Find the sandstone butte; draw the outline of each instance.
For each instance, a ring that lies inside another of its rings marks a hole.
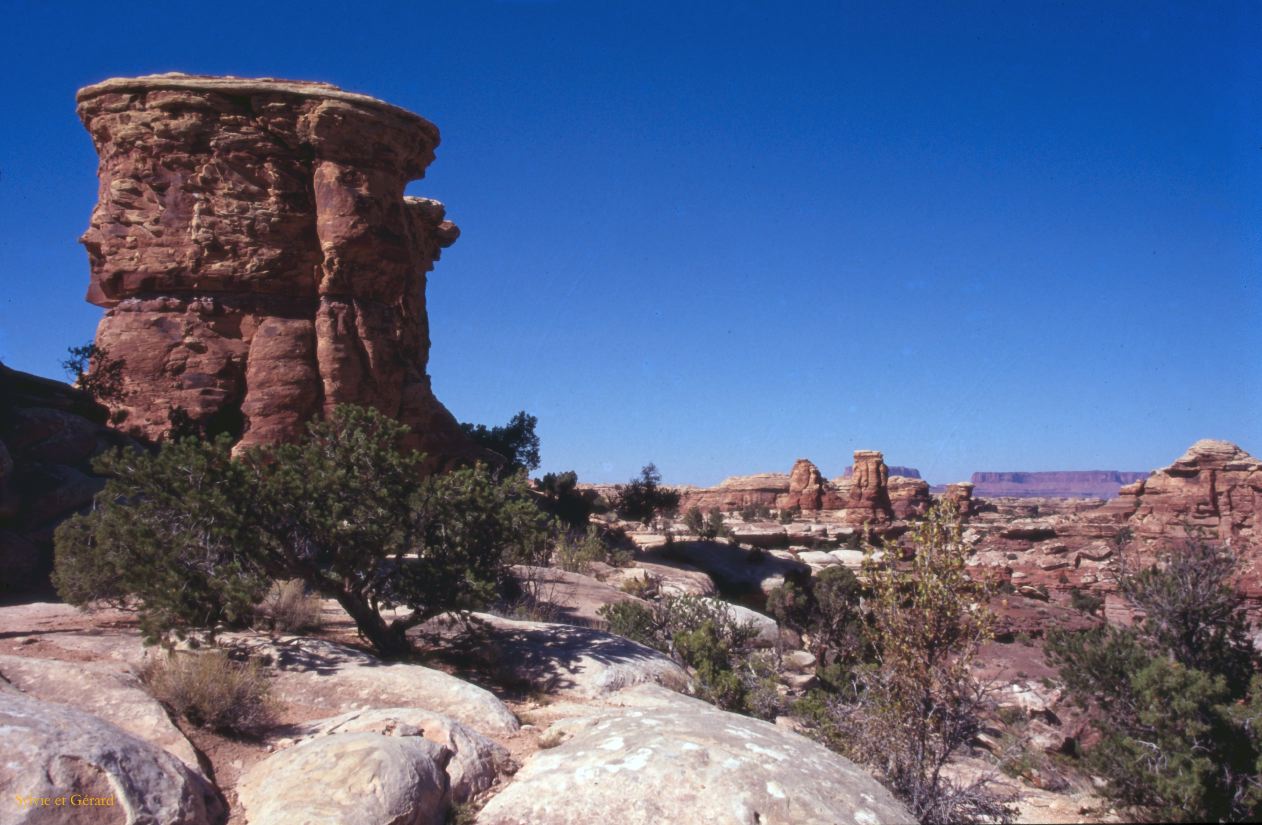
[[[87,300],[106,309],[94,340],[110,360],[123,362],[122,397],[110,402],[111,420],[131,436],[159,440],[183,416],[205,429],[232,432],[242,447],[296,438],[307,420],[327,414],[336,403],[372,406],[410,426],[412,445],[443,461],[476,454],[452,416],[434,396],[426,370],[429,346],[425,293],[427,271],[460,233],[436,200],[404,196],[405,184],[422,177],[440,140],[437,127],[415,114],[372,98],[320,83],[167,74],[109,80],[80,90],[77,110],[99,154],[99,198],[83,238],[92,271]]]

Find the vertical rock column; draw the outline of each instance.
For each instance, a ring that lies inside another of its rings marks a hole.
[[[889,474],[881,452],[869,450],[856,450],[853,455],[853,471],[848,499],[845,503],[845,522],[852,524],[885,524],[892,520],[893,512],[888,489]]]
[[[317,83],[172,75],[109,80],[79,91],[77,109],[99,153],[100,196],[83,239],[92,266],[88,300],[107,309],[95,339],[109,359],[122,362],[123,396],[111,403],[114,419],[139,438],[160,439],[183,416],[205,428],[234,432],[241,447],[295,438],[307,420],[345,402],[372,406],[412,427],[414,445],[441,459],[473,454],[454,419],[432,394],[426,369],[429,345],[425,298],[426,272],[459,234],[437,201],[403,196],[406,182],[422,177],[440,139],[436,128],[425,119],[384,102]]]

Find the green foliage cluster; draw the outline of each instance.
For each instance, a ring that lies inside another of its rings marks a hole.
[[[966,569],[967,552],[956,511],[949,503],[934,506],[910,533],[911,561],[905,564],[869,544],[865,549],[865,615],[859,616],[855,604],[860,588],[843,573],[806,593],[799,585],[779,592],[772,609],[789,623],[822,635],[840,652],[832,661],[845,665],[825,674],[826,691],[812,695],[796,707],[823,743],[872,768],[923,824],[974,821],[1008,822],[1013,814],[1005,799],[994,791],[987,776],[965,783],[944,775],[943,767],[978,734],[988,703],[985,688],[974,679],[970,670],[981,646],[991,639],[993,618],[987,607],[991,594],[988,583],[971,580]]]
[[[489,428],[484,424],[461,423],[461,430],[477,444],[503,457],[506,461],[506,470],[510,473],[537,469],[540,462],[540,440],[535,431],[538,418],[520,410],[506,425]]]
[[[739,512],[742,521],[749,522],[770,519],[772,515],[771,510],[766,505],[756,504],[749,504],[741,508]]]
[[[650,463],[642,468],[640,476],[623,485],[616,485],[612,505],[619,518],[629,521],[636,521],[646,525],[650,524],[655,518],[673,515],[679,508],[680,492],[662,487],[660,473],[654,464]]]
[[[779,511],[778,519],[781,524],[791,524],[799,512],[794,508],[784,508]]]
[[[747,713],[754,711],[774,715],[768,706],[766,691],[770,688],[774,694],[774,669],[754,655],[752,644],[758,633],[752,624],[737,622],[723,602],[703,597],[687,595],[667,597],[651,607],[629,601],[603,606],[599,612],[611,632],[665,652],[694,674],[697,696],[724,709]]]
[[[588,522],[596,507],[597,498],[595,494],[577,489],[578,477],[575,471],[568,471],[561,473],[547,473],[539,480],[539,488],[545,498],[541,506],[550,513],[572,528],[583,528]]]
[[[123,381],[124,362],[120,359],[112,358],[106,350],[92,342],[84,345],[68,348],[67,352],[69,357],[60,363],[63,369],[77,387],[86,392],[99,402],[106,403],[121,401],[126,394]]]
[[[700,539],[708,541],[712,541],[719,537],[730,535],[730,529],[726,526],[724,516],[717,508],[709,510],[705,515],[698,507],[694,506],[686,512],[683,520],[686,528]]]
[[[552,561],[554,565],[570,572],[587,573],[593,564],[599,562],[619,566],[627,564],[630,559],[630,551],[621,548],[608,541],[597,526],[589,525],[585,531],[562,531],[552,552]]]
[[[498,480],[482,465],[422,477],[423,456],[398,449],[406,429],[374,410],[342,405],[325,421],[312,423],[303,442],[250,451],[234,461],[229,438],[167,442],[157,453],[117,452],[101,457],[96,469],[111,478],[91,513],[67,520],[57,531],[54,582],[64,599],[76,605],[101,599],[136,607],[150,642],[169,632],[246,623],[273,581],[299,579],[314,592],[338,601],[379,654],[398,655],[410,650],[406,631],[438,613],[480,607],[494,596],[510,564],[545,559],[552,533],[551,522],[535,505],[521,475]],[[388,622],[383,613],[396,608],[405,610]]]
[[[782,625],[810,638],[810,650],[817,658],[817,678],[828,688],[839,688],[852,668],[863,660],[866,644],[864,622],[860,604],[863,588],[858,578],[847,568],[838,566],[825,569],[799,582],[790,580],[767,595],[767,610]]]
[[[1073,698],[1096,711],[1101,739],[1084,757],[1085,768],[1107,780],[1107,795],[1138,817],[1166,821],[1257,821],[1262,815],[1262,682],[1233,577],[1237,562],[1231,551],[1195,538],[1164,553],[1156,564],[1134,573],[1123,567],[1118,589],[1145,618],[1133,627],[1103,626],[1079,633],[1049,631],[1047,650]]]
[[[1086,591],[1074,589],[1070,593],[1070,604],[1072,608],[1087,615],[1091,616],[1098,615],[1103,607],[1104,602],[1102,597],[1094,595]]]

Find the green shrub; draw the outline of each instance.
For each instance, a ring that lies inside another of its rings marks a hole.
[[[654,464],[650,463],[642,468],[640,476],[624,485],[617,485],[615,489],[613,507],[619,518],[629,521],[636,521],[646,525],[650,524],[655,518],[673,515],[678,509],[680,498],[679,492],[661,486],[661,476]]]
[[[1103,626],[1079,633],[1050,630],[1047,647],[1049,661],[1058,666],[1069,694],[1083,706],[1095,708],[1101,740],[1083,756],[1086,768],[1107,780],[1106,795],[1134,816],[1164,821],[1255,821],[1262,816],[1262,791],[1257,780],[1262,771],[1262,679],[1256,675],[1255,653],[1244,631],[1242,600],[1233,583],[1236,562],[1230,551],[1195,539],[1165,552],[1156,564],[1138,572],[1130,572],[1123,557],[1118,589],[1133,607],[1144,612],[1144,621],[1130,628]]]
[[[204,442],[188,439],[165,445],[156,454],[116,453],[100,461],[97,469],[112,477],[90,514],[69,519],[57,532],[55,582],[63,598],[77,605],[100,599],[136,603],[145,632],[151,640],[167,632],[248,621],[272,581],[299,578],[315,593],[338,601],[379,654],[396,655],[410,651],[406,630],[442,612],[480,608],[496,594],[512,563],[540,563],[553,530],[519,474],[500,481],[481,465],[422,478],[423,455],[401,452],[396,445],[407,430],[374,410],[340,405],[327,421],[312,423],[305,441],[251,452],[232,461],[228,439]],[[382,612],[405,608],[390,622]]]
[[[256,734],[273,720],[273,711],[269,696],[269,685],[263,668],[255,662],[235,662],[223,649],[214,649],[203,652],[172,654],[150,659],[141,670],[141,678],[153,696],[193,724],[220,732],[247,735]]]
[[[730,531],[725,525],[724,515],[717,509],[712,509],[705,515],[699,508],[694,506],[687,511],[684,517],[684,523],[690,532],[702,540],[711,541],[721,536],[729,535]]]
[[[606,561],[607,548],[596,526],[590,526],[580,535],[567,531],[561,533],[552,554],[553,565],[570,572],[587,573],[593,563]]]
[[[578,478],[576,472],[568,471],[563,473],[546,473],[539,482],[539,487],[545,498],[541,506],[547,511],[572,528],[585,528],[597,506],[597,495],[591,491],[578,490]]]
[[[767,506],[758,504],[748,504],[741,508],[739,512],[741,519],[746,522],[771,519],[771,511]]]
[[[540,440],[535,432],[537,418],[520,410],[506,425],[489,428],[481,424],[461,423],[462,431],[474,442],[506,459],[505,469],[509,474],[536,469],[540,462]]]
[[[1074,589],[1070,593],[1070,605],[1073,609],[1088,615],[1098,615],[1103,606],[1104,602],[1103,598],[1092,594],[1086,591]]]

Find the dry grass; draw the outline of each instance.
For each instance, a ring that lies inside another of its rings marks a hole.
[[[307,593],[304,583],[298,579],[274,583],[265,600],[259,605],[257,614],[263,624],[275,631],[294,633],[318,629],[321,625],[321,602],[317,595]]]
[[[153,696],[193,724],[219,732],[246,735],[255,734],[273,721],[273,708],[269,698],[269,684],[263,669],[257,662],[235,662],[225,650],[214,649],[199,653],[181,653],[150,659],[139,674]]]

